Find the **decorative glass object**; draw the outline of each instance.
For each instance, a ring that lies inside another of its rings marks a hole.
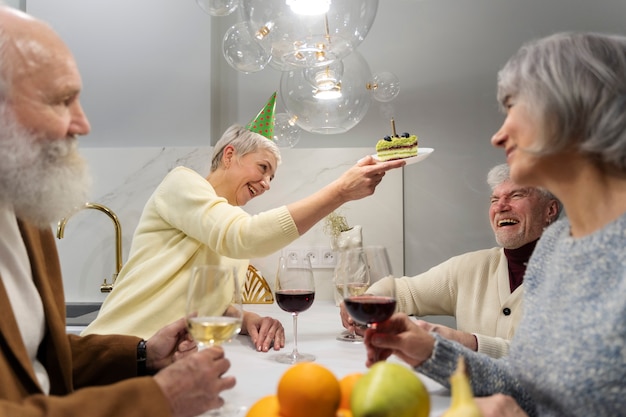
[[[223,40],[223,54],[225,59],[232,68],[243,73],[251,73],[263,70],[269,62],[270,57],[260,45],[252,39],[246,22],[239,22],[228,29],[225,34]]]
[[[297,126],[295,117],[293,117],[286,113],[276,113],[274,119],[274,140],[279,147],[294,147],[299,142],[301,135],[301,129]]]
[[[270,65],[274,68],[282,71],[297,67],[325,66],[336,60],[340,60],[351,54],[364,39],[369,31],[377,13],[378,0],[346,0],[329,2],[317,0],[316,14],[311,14],[310,9],[304,7],[307,2],[302,0],[295,1],[275,0],[241,0],[240,10],[244,21],[249,23],[251,34],[272,57]],[[303,10],[310,10],[306,14],[297,12]]]
[[[311,76],[312,68],[299,68],[282,73],[280,92],[284,106],[289,114],[296,117],[296,124],[302,129],[312,133],[331,134],[345,133],[359,123],[368,111],[371,99],[367,85],[371,78],[369,66],[361,54],[355,51],[342,60],[343,74],[332,81],[339,86],[341,94],[333,98],[323,99],[316,97],[316,93],[321,88],[315,76]],[[317,71],[322,73],[326,70],[322,68]],[[334,64],[332,68],[338,68],[338,64]]]
[[[231,14],[237,7],[239,3],[238,0],[196,0],[196,2],[201,9],[212,16],[225,16]]]
[[[371,81],[367,84],[367,88],[371,91],[372,96],[379,102],[388,102],[396,98],[399,93],[400,85],[398,77],[394,74],[388,71],[384,71],[373,75]]]
[[[362,226],[357,225],[346,230],[342,231],[337,235],[331,237],[331,249],[336,252],[338,261],[333,273],[333,281],[337,282],[341,281],[341,277],[342,271],[346,269],[344,263],[347,259],[341,254],[349,250],[362,249],[363,245],[362,234]],[[338,306],[343,298],[343,294],[335,290],[335,301]]]

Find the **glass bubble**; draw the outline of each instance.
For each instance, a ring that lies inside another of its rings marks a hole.
[[[366,86],[371,77],[369,66],[363,57],[356,51],[343,59],[343,75],[337,82],[341,94],[329,99],[322,99],[316,98],[317,88],[310,83],[306,69],[299,68],[282,73],[280,93],[285,107],[289,114],[297,117],[296,124],[305,131],[324,134],[335,134],[344,133],[359,123],[366,114],[372,99]]]
[[[365,0],[335,1],[330,4],[327,12],[320,15],[295,14],[285,0],[241,0],[240,10],[243,20],[249,23],[253,35],[272,58],[270,66],[283,71],[299,67],[325,66],[335,61],[340,60],[352,53],[365,38],[373,23],[377,12],[378,0]]]
[[[247,22],[239,22],[228,29],[225,34],[223,41],[223,55],[230,66],[236,70],[245,73],[251,73],[263,70],[270,60],[270,56],[265,51],[255,40],[251,38]]]
[[[387,71],[375,74],[368,86],[374,98],[375,99],[380,102],[388,102],[396,98],[399,93],[400,87],[400,83],[398,77],[392,73]]]
[[[196,2],[203,11],[212,16],[225,16],[231,14],[237,7],[239,3],[238,0],[196,0]]]
[[[294,147],[299,142],[301,135],[301,130],[297,125],[294,117],[293,117],[287,113],[275,113],[274,136],[274,140],[279,147]]]

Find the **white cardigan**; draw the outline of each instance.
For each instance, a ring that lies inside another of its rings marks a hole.
[[[396,278],[397,310],[415,316],[438,315],[455,316],[458,330],[474,334],[478,342],[478,351],[494,357],[500,357],[508,354],[509,342],[522,315],[523,284],[511,294],[509,282],[507,260],[502,248],[497,247],[463,254],[450,259],[417,276]],[[367,292],[372,294],[381,293],[389,277],[374,284]]]

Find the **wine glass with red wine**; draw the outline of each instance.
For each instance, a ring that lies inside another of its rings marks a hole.
[[[297,344],[297,320],[298,314],[310,308],[313,303],[315,294],[314,277],[309,258],[305,257],[301,259],[293,259],[285,257],[280,257],[279,262],[274,292],[278,306],[283,310],[292,314],[293,320],[293,326],[294,346],[291,353],[284,353],[273,355],[272,359],[281,363],[294,364],[300,362],[310,362],[316,360],[314,355],[299,352]]]
[[[371,295],[367,294],[361,295],[350,295],[344,298],[344,304],[347,311],[355,322],[376,329],[377,324],[389,319],[395,311],[396,306],[395,279],[391,278],[385,280],[385,284],[384,288],[377,288],[377,295]]]

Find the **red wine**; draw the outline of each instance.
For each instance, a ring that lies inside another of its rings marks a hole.
[[[352,318],[359,323],[366,324],[379,323],[388,319],[394,313],[396,305],[396,300],[389,297],[365,295],[366,296],[355,296],[349,297],[344,300],[345,307]]]
[[[293,290],[279,290],[275,292],[277,304],[282,310],[293,313],[297,313],[302,312],[310,308],[314,300],[315,292],[311,290],[299,290],[295,289]]]

